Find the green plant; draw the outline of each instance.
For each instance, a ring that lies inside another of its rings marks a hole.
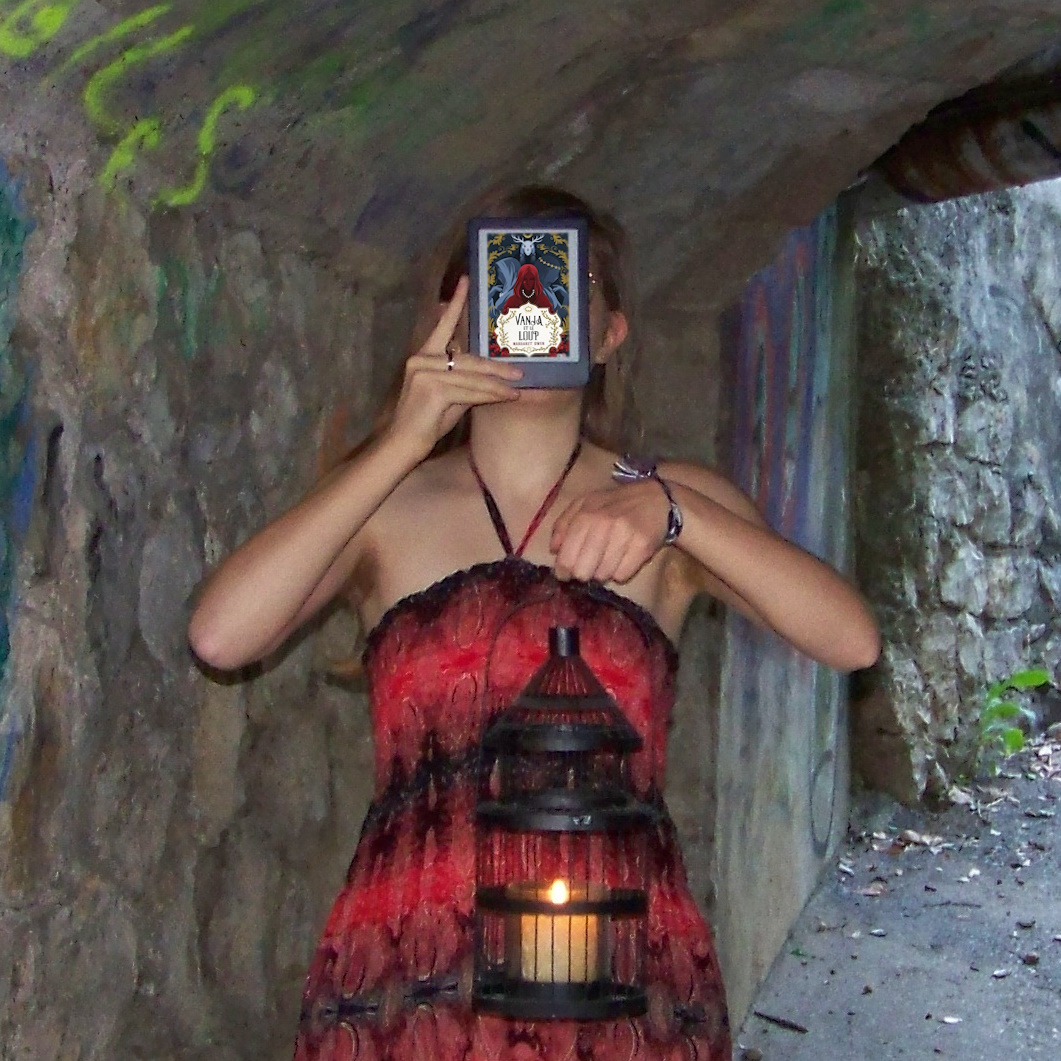
[[[990,767],[996,773],[1001,760],[1023,749],[1025,742],[1024,731],[1018,723],[1021,719],[1032,722],[1035,716],[1031,710],[1011,698],[1015,694],[1049,683],[1050,674],[1040,667],[1018,671],[996,682],[986,688],[979,718],[977,741],[977,765]]]

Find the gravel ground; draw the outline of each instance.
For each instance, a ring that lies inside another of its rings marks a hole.
[[[946,1057],[968,1061],[1009,1061],[1014,1058],[1061,1058],[1061,741],[1043,739],[1006,763],[999,777],[952,791],[957,803],[941,811],[914,809],[873,797],[859,798],[847,841],[802,914],[741,1029],[734,1057],[740,1061],[882,1061]]]

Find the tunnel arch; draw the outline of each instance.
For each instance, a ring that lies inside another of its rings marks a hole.
[[[747,248],[748,264],[764,264],[757,228],[778,234],[813,217],[934,107],[962,95],[1053,44],[1059,23],[1047,8],[1030,12],[1024,4],[809,0],[782,6],[759,0],[708,13],[677,2],[590,3],[576,16],[556,0],[526,7],[494,0],[360,5],[357,12],[331,0],[292,5],[256,0],[210,5],[193,0],[159,4],[122,0],[103,8],[77,0],[25,0],[4,5],[0,30],[7,96],[5,150],[43,157],[58,173],[80,160],[88,178],[126,188],[145,209],[226,209],[279,239],[328,255],[339,239],[403,256],[419,251],[455,207],[500,177],[543,176],[587,192],[623,217],[642,252],[642,272],[649,290],[669,290],[693,260]]]

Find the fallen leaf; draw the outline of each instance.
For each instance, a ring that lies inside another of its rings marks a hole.
[[[1010,970],[1005,968],[993,970],[992,977],[996,979],[1004,979],[1010,975]]]
[[[944,839],[939,836],[919,833],[913,830],[904,830],[901,834],[901,838],[908,844],[923,846],[931,848],[944,845]]]

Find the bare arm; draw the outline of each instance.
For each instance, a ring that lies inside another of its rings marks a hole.
[[[659,468],[683,512],[685,524],[676,546],[686,554],[694,574],[690,592],[707,591],[763,626],[769,627],[809,656],[839,670],[848,671],[871,665],[879,653],[879,634],[875,620],[861,595],[832,567],[770,530],[748,497],[720,474],[693,464],[671,463]],[[667,501],[658,483],[647,480],[593,493],[576,501],[557,519],[551,543],[559,576],[627,582],[658,552],[666,530]]]
[[[467,294],[467,280],[463,278],[452,301],[442,310],[438,325],[421,350],[407,360],[403,385],[390,427],[374,444],[329,477],[296,506],[264,528],[222,562],[202,587],[189,625],[189,643],[201,660],[220,669],[234,669],[267,655],[341,590],[355,569],[364,547],[364,527],[404,477],[430,454],[436,441],[448,433],[471,406],[517,399],[519,393],[509,384],[521,374],[517,367],[492,364],[475,355],[459,355],[449,369],[442,355],[457,325]]]
[[[346,584],[358,561],[361,543],[358,532],[406,474],[423,458],[420,452],[399,437],[386,436],[311,492],[303,501],[264,528],[224,560],[202,587],[189,626],[189,641],[198,658],[220,669],[233,669],[263,657],[325,605]]]
[[[845,672],[872,665],[880,653],[880,637],[877,624],[863,596],[834,568],[769,528],[750,500],[732,484],[712,471],[685,464],[666,466],[660,471],[667,478],[686,519],[678,544],[698,564],[701,589],[711,592],[762,625],[768,626],[808,656]]]

